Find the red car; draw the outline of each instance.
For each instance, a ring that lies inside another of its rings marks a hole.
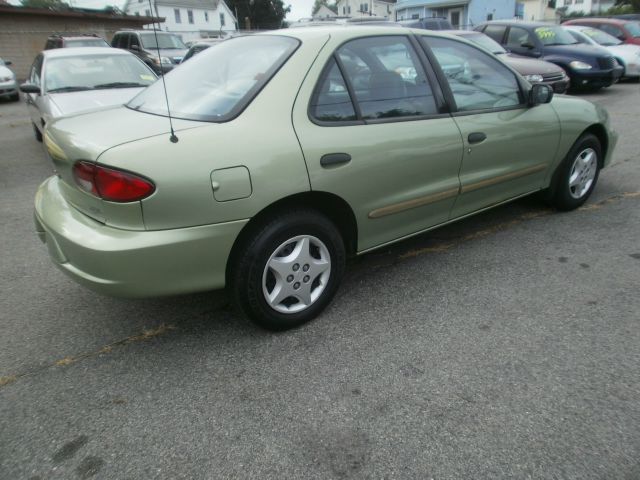
[[[567,21],[562,24],[569,25],[581,25],[596,28],[612,35],[625,43],[640,45],[640,21],[634,20],[626,20],[611,18],[580,18]]]

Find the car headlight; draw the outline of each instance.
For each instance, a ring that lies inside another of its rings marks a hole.
[[[7,77],[0,77],[0,82],[7,82],[13,80],[13,77],[9,76],[5,76]]]
[[[569,63],[570,67],[575,70],[587,70],[592,68],[593,67],[589,64],[581,61],[573,61]]]
[[[538,83],[543,81],[543,76],[539,74],[532,74],[530,75],[525,75],[524,78],[528,81],[532,83]]]

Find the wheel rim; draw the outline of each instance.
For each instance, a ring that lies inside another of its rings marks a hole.
[[[593,148],[588,148],[581,151],[576,157],[572,166],[568,181],[569,191],[571,196],[576,199],[580,199],[588,192],[592,185],[597,172],[597,154]]]
[[[306,309],[318,300],[326,288],[331,272],[331,260],[329,252],[324,243],[314,236],[306,235],[300,235],[292,238],[282,243],[269,258],[264,269],[262,280],[263,293],[268,306],[281,313],[295,313]]]

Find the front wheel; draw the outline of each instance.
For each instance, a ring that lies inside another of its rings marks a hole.
[[[580,207],[589,198],[598,180],[601,161],[601,143],[594,134],[584,134],[575,142],[564,161],[559,167],[556,177],[556,182],[552,199],[552,204],[560,210],[568,211]]]
[[[240,245],[230,270],[230,290],[240,309],[255,323],[269,330],[284,330],[298,326],[315,318],[328,305],[338,289],[345,267],[345,247],[340,233],[333,223],[323,215],[313,210],[300,209],[291,212],[281,213],[253,230],[247,241]]]

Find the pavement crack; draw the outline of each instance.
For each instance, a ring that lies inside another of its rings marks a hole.
[[[164,335],[170,331],[178,329],[175,325],[162,323],[157,327],[148,329],[144,329],[141,333],[123,338],[103,346],[98,349],[72,356],[66,356],[60,359],[21,373],[0,377],[0,389],[15,382],[21,378],[37,374],[47,369],[58,367],[65,367],[76,363],[81,360],[96,357],[103,354],[107,354],[113,351],[115,347],[118,347],[141,342]]]

